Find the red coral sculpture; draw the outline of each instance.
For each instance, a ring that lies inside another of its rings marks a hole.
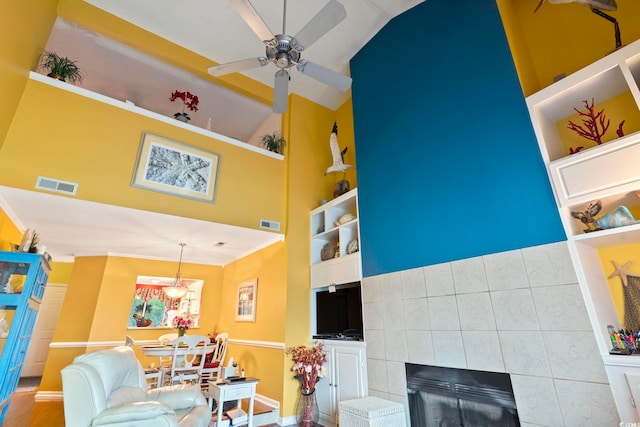
[[[602,138],[608,129],[611,121],[604,116],[604,110],[601,110],[596,113],[594,100],[593,97],[590,104],[587,99],[582,102],[587,110],[581,111],[576,108],[573,109],[582,117],[582,125],[579,125],[570,120],[567,127],[575,132],[580,136],[594,142],[599,145],[603,143]],[[616,134],[620,137],[624,136],[623,128],[624,120],[619,124]],[[582,150],[585,147],[581,146],[576,148],[570,148],[570,154],[576,153]]]

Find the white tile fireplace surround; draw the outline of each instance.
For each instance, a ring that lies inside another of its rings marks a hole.
[[[567,247],[566,241],[370,277],[363,279],[364,324],[367,353],[369,394],[407,404],[405,362],[420,364],[510,373],[519,417],[522,426],[572,427],[577,426],[619,426],[617,412]]]

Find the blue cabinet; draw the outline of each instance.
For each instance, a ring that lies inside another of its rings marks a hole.
[[[43,255],[27,253],[0,251],[0,420],[2,424],[6,413],[10,396],[16,389],[31,338],[38,311],[44,292],[50,270],[50,266]]]

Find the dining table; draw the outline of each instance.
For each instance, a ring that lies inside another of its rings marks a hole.
[[[147,356],[152,357],[169,357],[174,355],[174,345],[166,345],[158,344],[156,345],[141,345],[137,347]],[[195,350],[201,349],[201,354],[208,354],[214,352],[215,346],[213,345],[206,345],[206,351],[204,351],[205,347],[203,346],[197,346]],[[179,356],[186,354],[188,350],[187,346],[179,347],[176,354]]]

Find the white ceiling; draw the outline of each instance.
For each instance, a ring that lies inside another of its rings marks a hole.
[[[284,235],[272,232],[248,229],[96,203],[31,191],[0,187],[0,205],[21,230],[34,229],[39,233],[42,242],[55,261],[66,261],[76,256],[113,255],[176,261],[180,253],[179,242],[186,243],[183,262],[213,265],[224,265],[282,239]],[[226,0],[85,0],[134,24],[212,60],[212,65],[261,56],[265,47]],[[349,61],[390,19],[425,0],[340,0],[347,10],[347,18],[302,53],[303,58],[347,75]],[[333,109],[338,108],[350,95],[350,91],[342,93],[293,70],[289,91]],[[286,32],[292,36],[326,4],[326,0],[293,0],[288,2]],[[103,45],[89,47],[89,58],[99,66],[78,63],[84,67],[94,67],[83,87],[101,93],[102,78],[98,70],[108,70],[114,60],[103,49],[105,40],[95,39]],[[281,33],[283,0],[253,0],[254,7],[274,33]],[[216,127],[227,120],[216,120],[216,112],[200,110],[191,123],[205,128],[207,117],[213,117],[214,131],[246,141],[248,133],[265,131],[253,129],[242,135],[234,135],[235,131]],[[61,48],[65,57],[78,58],[64,49],[88,49],[74,44],[75,36],[56,39],[55,28],[48,48]],[[276,67],[270,65],[242,73],[272,87]],[[139,63],[149,64],[150,58],[113,43],[107,43],[110,50],[119,50]],[[158,76],[148,72],[136,78],[145,80],[175,78],[185,79],[183,75],[175,76],[175,70],[166,69]],[[145,98],[123,83],[117,97],[134,101]],[[167,108],[165,114],[171,115],[176,107],[167,102],[169,93],[161,93],[155,108],[140,106],[148,109]],[[254,125],[244,124],[248,128],[257,127],[271,109],[253,105],[254,113],[260,117]],[[137,66],[124,65],[128,75],[133,75]],[[222,247],[216,246],[217,242],[225,242]]]
[[[185,242],[183,262],[211,265],[224,265],[283,239],[283,235],[271,232],[223,225],[215,223],[79,200],[67,197],[0,186],[0,206],[21,230],[33,229],[38,232],[41,242],[56,261],[70,261],[76,256],[101,256],[108,255],[178,261],[180,254],[180,243]],[[224,245],[218,246],[221,241]]]
[[[212,60],[213,65],[264,56],[264,45],[227,0],[193,0],[185,1],[164,0],[86,0],[87,2],[175,43]],[[347,17],[335,27],[302,53],[302,58],[338,72],[348,75],[350,59],[392,18],[425,0],[340,0],[347,12]],[[335,110],[350,97],[350,91],[341,92],[293,70],[289,87],[292,92]],[[287,4],[286,33],[293,36],[326,4],[328,0],[289,0]],[[253,6],[274,34],[282,34],[284,0],[252,0]],[[277,67],[269,65],[241,73],[272,87]]]

